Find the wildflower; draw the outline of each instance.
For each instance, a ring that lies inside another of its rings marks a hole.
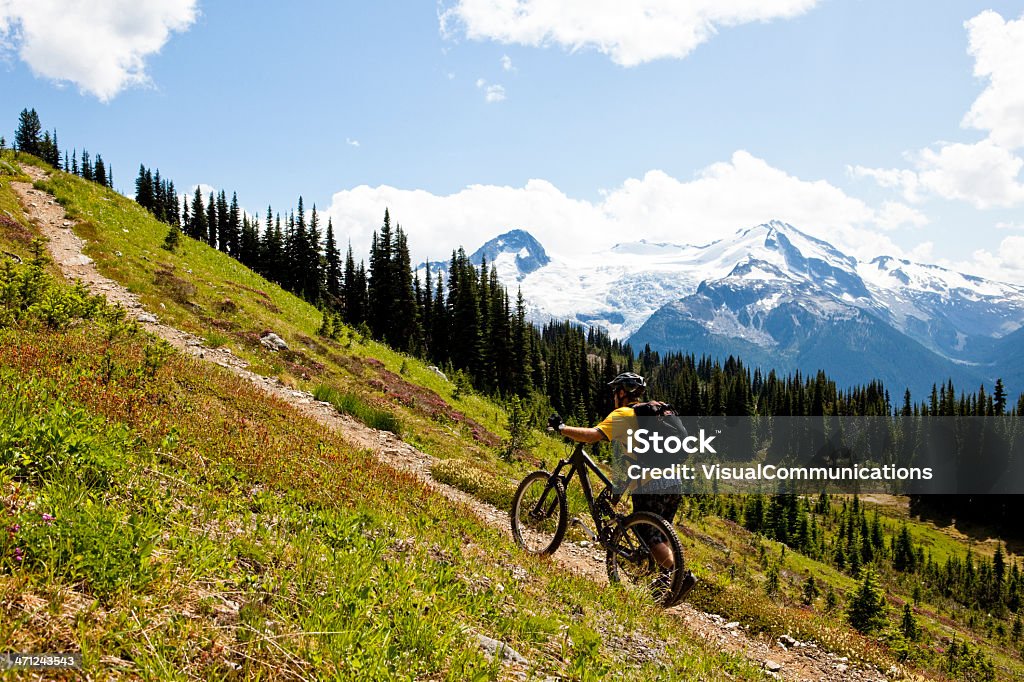
[[[14,548],[14,559],[19,562],[23,561],[24,558],[22,549],[19,547]]]
[[[14,524],[8,528],[8,531],[11,536],[15,535],[19,532],[20,528],[20,524]]]
[[[48,513],[43,513],[42,516],[42,520],[49,525],[55,520],[54,516]]]

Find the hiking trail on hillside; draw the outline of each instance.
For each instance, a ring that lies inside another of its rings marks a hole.
[[[277,379],[248,371],[246,362],[225,348],[208,348],[200,337],[161,323],[154,311],[146,311],[136,296],[119,283],[100,274],[94,262],[83,251],[86,242],[73,232],[75,223],[51,194],[35,189],[30,183],[12,182],[27,216],[47,239],[49,254],[68,280],[81,280],[91,293],[103,295],[113,305],[120,306],[147,331],[165,340],[182,353],[217,364],[335,431],[354,446],[371,451],[383,464],[413,475],[431,489],[472,511],[482,522],[502,530],[511,542],[509,514],[452,486],[434,480],[429,470],[438,459],[409,445],[392,433],[376,430],[338,412],[332,405],[316,400],[310,393],[283,386]],[[871,666],[862,666],[822,649],[812,642],[799,642],[785,636],[775,640],[752,635],[737,623],[683,604],[668,610],[682,626],[702,639],[710,650],[722,650],[740,655],[765,670],[767,676],[793,681],[826,680],[884,681],[891,678]],[[603,550],[597,545],[565,542],[551,560],[562,568],[600,583],[608,583]],[[637,637],[628,642],[607,640],[603,643],[631,657],[647,658],[665,648],[665,643]],[[48,173],[34,166],[23,165],[21,169],[35,181],[45,180]],[[900,678],[899,671],[890,670],[888,675]],[[694,573],[700,578],[702,566],[696,566]]]

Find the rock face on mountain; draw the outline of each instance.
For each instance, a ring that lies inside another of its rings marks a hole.
[[[733,237],[698,246],[641,241],[621,244],[572,262],[549,257],[538,241],[525,231],[514,230],[489,241],[472,255],[472,261],[494,263],[505,285],[522,289],[532,320],[567,319],[606,329],[614,338],[627,339],[636,348],[649,344],[653,349],[739,356],[750,364],[783,371],[824,369],[842,384],[858,384],[881,378],[892,392],[909,386],[916,395],[948,377],[966,390],[1001,377],[1013,391],[1024,386],[1024,287],[991,281],[938,267],[882,256],[864,263],[788,224],[774,221],[738,231]]]
[[[473,253],[470,257],[471,262],[478,265],[486,258],[487,262],[494,264],[504,271],[506,277],[514,272],[516,279],[521,279],[550,263],[551,259],[538,241],[529,233],[519,228],[505,233],[487,242]]]
[[[823,368],[842,384],[855,384],[881,378],[892,391],[908,387],[919,396],[934,383],[951,377],[961,388],[972,389],[983,381],[990,386],[998,376],[1018,387],[1024,384],[1024,374],[1011,366],[1014,351],[1024,345],[1010,334],[1024,323],[1024,296],[1019,288],[955,273],[942,268],[882,257],[863,264],[788,225],[772,222],[741,233],[745,254],[726,276],[702,281],[695,292],[657,310],[629,339],[634,346],[649,344],[655,349],[738,355],[763,367],[810,372]]]
[[[485,262],[498,268],[499,276],[508,286],[547,265],[552,261],[543,247],[530,233],[520,229],[513,229],[490,240],[471,254],[469,261],[478,266]],[[429,266],[432,273],[447,274],[449,265],[445,260],[420,264],[419,270]]]

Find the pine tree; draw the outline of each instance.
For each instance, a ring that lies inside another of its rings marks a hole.
[[[220,236],[220,226],[218,222],[218,215],[215,194],[211,191],[206,209],[207,240],[209,245],[214,248],[218,248],[218,240]]]
[[[402,350],[413,351],[420,345],[420,334],[410,254],[406,235],[400,226],[396,226],[392,266],[393,288],[395,297],[393,313],[391,318],[389,342]]]
[[[335,238],[332,221],[329,219],[326,232],[325,245],[325,290],[331,306],[336,307],[341,296],[342,282],[342,267],[340,255]]]
[[[106,168],[101,155],[97,154],[93,172],[93,178],[96,183],[102,186],[106,186],[107,179],[106,172]]]
[[[920,629],[909,604],[904,604],[900,628],[903,635],[908,641],[916,641],[920,635]]]
[[[173,224],[167,234],[162,246],[167,250],[173,252],[177,249],[180,243],[180,237],[181,233],[177,224]]]
[[[814,579],[813,575],[808,575],[803,584],[802,591],[802,600],[804,604],[809,606],[813,604],[815,600],[820,593],[820,591]]]
[[[992,398],[994,415],[1000,416],[1004,414],[1007,402],[1007,395],[1001,378],[998,378],[996,381]]]
[[[153,180],[151,173],[146,169],[144,165],[140,164],[139,174],[135,182],[136,192],[135,201],[142,207],[153,212],[155,205],[154,197]]]
[[[193,198],[191,214],[191,226],[189,232],[189,236],[200,241],[208,241],[208,226],[206,213],[201,188],[197,185]]]
[[[371,241],[368,275],[369,279],[369,309],[367,313],[367,322],[374,336],[381,339],[387,339],[390,331],[391,309],[395,298],[396,278],[394,274],[393,235],[390,219],[389,211],[386,207],[383,222],[380,233],[374,232]]]
[[[233,192],[229,208],[227,210],[228,240],[228,253],[238,260],[242,260],[241,251],[241,213],[237,198],[237,194]]]
[[[34,108],[30,110],[24,108],[19,116],[19,124],[16,130],[14,143],[17,150],[23,152],[39,156],[40,150],[42,128],[39,117]]]
[[[216,198],[216,222],[218,230],[218,247],[221,252],[229,253],[232,242],[236,242],[237,238],[233,231],[232,225],[230,220],[229,209],[225,191],[221,190]]]
[[[89,153],[83,148],[81,159],[81,177],[85,180],[92,181],[94,177],[92,164]]]
[[[867,634],[878,630],[886,626],[884,598],[879,588],[873,571],[869,568],[864,571],[864,575],[859,587],[851,597],[847,609],[847,620],[852,627],[862,633]]]

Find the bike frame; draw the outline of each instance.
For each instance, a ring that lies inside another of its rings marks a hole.
[[[599,468],[596,464],[583,449],[583,443],[576,443],[572,453],[568,458],[560,460],[552,475],[560,478],[566,491],[574,475],[578,475],[591,516],[595,524],[597,537],[601,537],[604,531],[604,520],[596,507],[595,498],[591,481],[587,472],[591,470],[608,489],[614,490],[614,484]],[[619,495],[614,495],[612,501],[613,507],[619,502]],[[566,467],[570,467],[567,476],[561,473]]]

